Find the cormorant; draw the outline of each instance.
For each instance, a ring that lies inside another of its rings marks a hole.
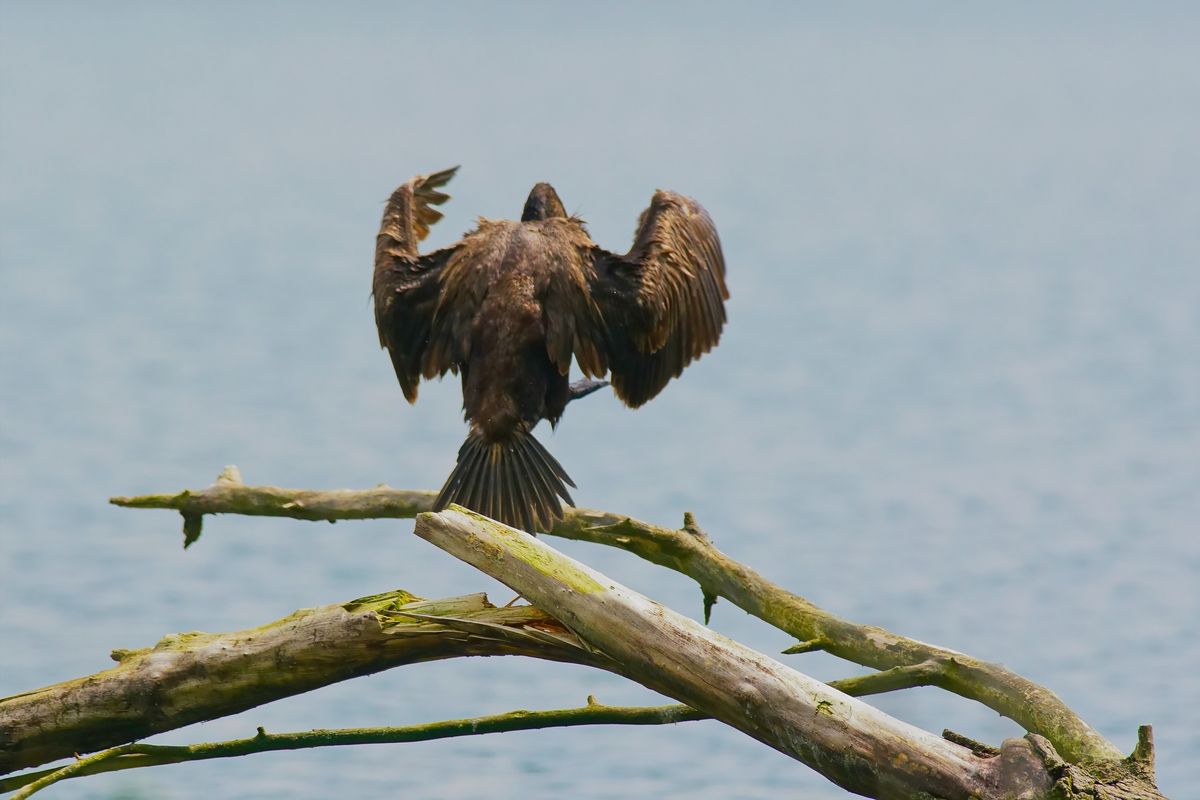
[[[600,378],[610,372],[613,390],[628,406],[636,408],[657,395],[684,367],[717,344],[725,321],[725,263],[716,230],[707,212],[694,200],[669,191],[657,190],[639,221],[632,248],[625,255],[612,254],[592,242],[581,220],[568,214],[553,187],[539,182],[528,195],[520,221],[478,219],[478,226],[453,245],[421,256],[416,246],[442,214],[436,208],[450,197],[441,190],[458,168],[413,178],[396,189],[386,206],[377,240],[373,284],[376,320],[381,346],[387,348],[406,400],[416,402],[419,381],[452,372],[461,375],[465,416],[471,429],[434,507],[438,511],[453,502],[530,533],[547,530],[563,515],[559,498],[573,504],[565,484],[575,485],[558,462],[530,433],[542,418],[556,426],[568,402],[607,384],[589,379],[569,385],[567,377],[573,356],[586,378]]]

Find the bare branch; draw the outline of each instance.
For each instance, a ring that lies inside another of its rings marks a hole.
[[[230,633],[190,633],[167,636],[151,649],[113,652],[118,665],[110,670],[0,700],[0,774],[132,741],[196,722],[224,716],[342,680],[401,665],[453,657],[514,654],[600,666],[598,657],[553,618],[533,607],[493,608],[482,594],[429,602],[399,590],[345,603],[303,610],[261,627]]]
[[[1046,737],[1070,762],[1120,760],[1122,753],[1075,714],[1053,692],[1003,667],[952,650],[920,642],[882,629],[845,620],[774,584],[755,571],[720,552],[693,521],[682,530],[663,528],[620,515],[585,509],[570,509],[551,535],[621,548],[650,561],[695,579],[707,597],[723,597],[749,613],[796,637],[802,643],[794,653],[819,648],[853,662],[880,670],[936,663],[931,684],[979,702],[1010,718],[1029,731]],[[409,518],[432,507],[434,493],[390,489],[383,486],[363,491],[310,491],[241,485],[239,475],[227,476],[212,487],[198,491],[114,498],[109,502],[125,507],[174,509],[197,521],[202,514],[232,513],[323,520],[381,518]]]
[[[620,667],[589,648],[556,620],[529,605],[495,609],[482,594],[428,601],[400,589],[314,609],[303,609],[275,622],[249,630],[220,634],[193,633],[169,635],[152,648],[112,651],[119,666],[84,677],[0,700],[0,774],[132,741],[201,721],[236,713],[261,704],[354,677],[405,664],[460,656],[517,654],[595,666],[619,672]],[[870,675],[831,683],[850,693],[867,693],[904,687],[884,672],[879,680]]]
[[[966,749],[893,718],[652,601],[555,550],[538,539],[453,505],[449,510],[417,517],[416,534],[500,581],[541,607],[555,609],[555,616],[589,645],[621,665],[621,671],[639,682],[702,711],[799,760],[847,790],[873,797],[911,796],[921,793],[944,798],[990,796],[985,763]]]
[[[514,731],[593,725],[660,725],[707,719],[707,715],[685,705],[646,707],[606,706],[589,697],[587,705],[579,708],[544,711],[519,710],[501,714],[407,726],[325,730],[271,734],[260,728],[255,736],[243,739],[175,746],[131,744],[109,749],[58,768],[20,775],[0,781],[0,794],[28,786],[25,793],[14,795],[13,800],[18,800],[63,779],[115,771],[276,751],[365,744],[404,743]]]
[[[830,682],[829,685],[845,693],[858,697],[895,691],[914,687],[936,685],[941,675],[942,669],[940,664],[931,661],[913,665],[897,667],[867,675]]]
[[[227,467],[214,485],[198,491],[185,490],[175,494],[156,494],[132,497],[112,497],[109,502],[122,507],[178,510],[184,517],[186,547],[199,538],[203,514],[233,513],[242,515],[283,517],[313,521],[329,521],[382,518],[413,518],[417,513],[430,510],[435,496],[434,492],[397,490],[382,486],[366,490],[338,490],[324,491],[284,489],[266,486],[253,487],[243,485],[235,467]]]
[[[724,597],[742,609],[801,640],[798,651],[820,649],[850,661],[881,670],[919,665],[937,665],[937,670],[930,668],[931,684],[979,702],[1012,719],[1027,730],[1045,736],[1070,760],[1120,760],[1121,752],[1074,713],[1053,692],[997,664],[986,662],[956,651],[914,640],[877,627],[844,620],[770,581],[757,572],[725,555],[706,538],[629,519],[601,525],[588,525],[579,518],[594,512],[581,511],[571,515],[552,532],[565,538],[617,546],[692,578],[707,592]]]
[[[728,711],[722,719],[811,764],[853,790],[884,797],[911,785],[959,787],[944,796],[1039,797],[1048,775],[1073,786],[1090,786],[1095,798],[1160,798],[1154,790],[1148,731],[1135,759],[1082,767],[1063,762],[1049,742],[1037,736],[1005,742],[998,757],[984,759],[900,722],[682,618],[640,597],[648,613],[635,627],[625,611],[637,610],[597,596],[600,623],[611,617],[607,641],[570,614],[576,598],[553,605],[571,627],[531,607],[493,608],[481,594],[428,602],[398,590],[322,608],[302,610],[267,626],[231,634],[183,634],[167,637],[152,649],[113,652],[120,665],[95,675],[0,700],[0,769],[11,770],[118,744],[195,722],[241,711],[262,703],[391,666],[463,655],[522,654],[601,667],[686,700],[691,689],[716,695],[713,707],[701,707],[701,712]],[[942,665],[921,663],[833,683],[855,694],[894,690],[936,681]],[[617,588],[615,583],[593,572],[589,583],[563,571],[536,549],[551,551],[537,540],[482,520],[534,545],[519,551],[527,565],[552,581],[566,581],[586,603],[595,586]],[[110,760],[164,752],[139,744],[65,766],[63,771],[11,778],[4,785],[109,768]],[[475,555],[491,563],[505,554],[482,543]],[[696,636],[703,653],[690,652],[682,635]],[[712,646],[725,655],[709,658]]]

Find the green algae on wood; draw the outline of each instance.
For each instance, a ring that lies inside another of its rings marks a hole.
[[[511,528],[459,505],[453,503],[449,508],[473,519],[483,526],[494,536],[502,540],[503,548],[489,547],[489,543],[477,539],[473,542],[493,551],[496,555],[506,555],[517,559],[578,592],[591,593],[604,591],[605,587],[585,571],[561,560],[547,555],[544,549],[536,546],[536,541],[531,542],[530,535]]]

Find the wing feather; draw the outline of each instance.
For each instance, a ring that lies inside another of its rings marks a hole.
[[[420,256],[416,245],[428,235],[430,226],[443,216],[434,206],[444,203],[450,196],[438,190],[453,177],[458,166],[432,174],[415,177],[393,191],[385,208],[377,237],[373,283],[376,323],[381,346],[388,349],[397,378],[408,402],[416,402],[418,381],[428,368],[425,353],[440,293],[438,276],[456,248],[449,248]]]
[[[694,199],[659,189],[641,216],[631,251],[620,257],[596,247],[593,253],[594,274],[590,290],[602,317],[591,337],[579,337],[574,350],[582,371],[596,377],[608,369],[616,394],[630,407],[640,406],[658,394],[672,378],[718,343],[726,318],[724,302],[729,296],[725,281],[725,263],[717,231],[706,211]]]

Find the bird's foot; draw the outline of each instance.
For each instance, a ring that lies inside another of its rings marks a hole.
[[[584,397],[610,384],[605,380],[599,380],[583,379],[570,384],[568,390],[568,402]]]

